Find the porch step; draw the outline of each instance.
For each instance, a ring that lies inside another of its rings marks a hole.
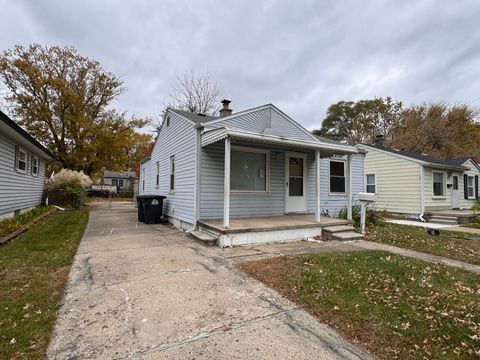
[[[322,232],[325,233],[331,233],[331,234],[340,232],[355,231],[355,229],[353,226],[349,225],[340,225],[336,226],[330,226],[322,228]]]
[[[443,224],[447,224],[454,225],[458,224],[458,217],[453,216],[435,215],[429,219],[429,222]]]
[[[335,240],[345,241],[352,240],[359,240],[364,238],[364,235],[357,232],[355,228],[351,225],[337,225],[333,226],[330,226],[322,228],[322,235],[330,239]]]
[[[345,241],[354,240],[360,240],[364,238],[364,235],[356,232],[354,231],[344,231],[346,232],[341,232],[333,233],[332,235],[332,239],[335,240]]]
[[[217,238],[215,237],[200,231],[194,230],[189,233],[189,234],[194,240],[198,241],[203,244],[209,246],[215,246],[217,242]]]

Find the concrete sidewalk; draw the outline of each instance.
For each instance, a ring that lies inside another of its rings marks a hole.
[[[136,211],[131,203],[113,203],[112,211],[100,206],[91,212],[89,225],[76,255],[53,336],[48,351],[48,359],[325,359],[371,359],[368,355],[344,340],[338,334],[267,287],[237,271],[225,257],[219,255],[218,248],[206,248],[192,241],[179,231],[160,225],[144,225],[136,222]]]
[[[396,254],[404,256],[418,259],[426,261],[445,265],[461,269],[480,274],[480,266],[468,263],[461,261],[417,251],[398,247],[386,244],[379,243],[367,241],[362,241],[353,242],[353,245],[361,249],[368,250],[372,250],[387,251]]]

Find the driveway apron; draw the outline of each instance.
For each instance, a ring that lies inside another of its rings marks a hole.
[[[88,226],[73,263],[53,336],[48,351],[48,358],[53,359],[314,359],[370,359],[368,355],[343,339],[334,331],[259,282],[241,273],[215,248],[207,248],[191,240],[182,232],[164,225],[145,225],[136,221],[136,210],[132,203],[113,203],[111,211],[104,205],[92,210]]]

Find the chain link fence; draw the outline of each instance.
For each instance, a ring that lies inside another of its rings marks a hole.
[[[44,203],[50,205],[55,205],[61,207],[67,208],[80,209],[84,207],[86,196],[85,190],[77,191],[73,191],[66,189],[51,189],[44,192]]]

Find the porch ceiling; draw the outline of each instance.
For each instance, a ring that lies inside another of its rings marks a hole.
[[[358,153],[358,150],[354,147],[346,145],[329,143],[323,142],[306,141],[256,133],[229,130],[228,128],[221,128],[202,133],[201,142],[202,147],[221,141],[228,137],[232,139],[243,140],[256,143],[264,144],[277,145],[294,148],[310,149],[311,150],[320,149],[323,157],[341,154],[349,154]]]

